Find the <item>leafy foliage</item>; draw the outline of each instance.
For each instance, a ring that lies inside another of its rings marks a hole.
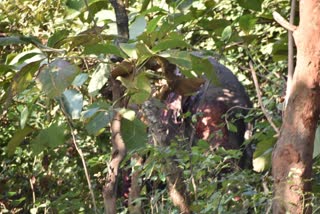
[[[288,1],[259,0],[215,1],[178,1],[168,0],[162,4],[158,1],[130,1],[129,13],[130,23],[130,41],[117,47],[113,42],[117,37],[114,12],[107,0],[89,1],[87,6],[83,1],[72,0],[58,1],[30,0],[6,1],[0,2],[0,87],[0,108],[2,113],[0,117],[0,208],[2,212],[43,212],[90,213],[93,207],[80,159],[71,134],[76,133],[75,140],[83,152],[91,178],[99,214],[103,209],[101,190],[105,180],[106,166],[105,161],[110,159],[110,135],[108,127],[116,111],[122,111],[123,118],[121,132],[130,153],[149,155],[141,169],[142,176],[155,184],[163,183],[166,176],[161,168],[164,159],[176,154],[176,161],[183,170],[195,213],[240,213],[246,210],[256,213],[264,213],[269,209],[271,200],[269,175],[271,151],[275,140],[274,133],[258,106],[248,66],[248,61],[253,61],[259,77],[263,98],[263,102],[276,124],[281,124],[282,100],[286,70],[287,35],[285,31],[272,20],[272,7],[284,15],[289,13]],[[177,65],[186,77],[193,78],[205,75],[218,85],[214,69],[207,59],[190,53],[195,50],[202,50],[204,56],[213,55],[234,71],[245,86],[255,106],[246,120],[254,123],[254,135],[247,144],[254,142],[256,149],[253,163],[259,163],[255,168],[259,173],[239,169],[235,163],[240,157],[240,152],[220,150],[213,154],[204,155],[208,150],[208,143],[201,141],[187,151],[174,144],[167,148],[152,147],[148,145],[147,127],[141,122],[139,116],[126,109],[117,109],[109,99],[108,78],[117,72],[107,56],[115,55],[126,59],[130,66],[125,68],[128,76],[115,75],[125,88],[122,98],[129,98],[130,104],[138,106],[151,96],[154,79],[164,74],[153,73],[143,67],[147,59],[160,56]],[[152,192],[143,187],[141,200],[147,213],[178,212],[169,199],[168,193],[160,188],[152,188]],[[119,198],[119,212],[125,213],[125,208]],[[319,160],[314,168],[319,168]],[[317,188],[314,195],[320,194]],[[319,183],[317,178],[314,185]]]

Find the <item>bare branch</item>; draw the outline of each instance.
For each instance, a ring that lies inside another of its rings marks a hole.
[[[261,109],[265,116],[268,121],[277,134],[278,136],[280,132],[279,130],[273,122],[270,115],[269,114],[264,106],[262,102],[261,93],[260,89],[259,88],[259,84],[257,78],[256,73],[254,69],[251,61],[250,60],[249,64],[253,79],[257,94],[258,100],[259,106],[260,104]]]
[[[72,123],[69,118],[64,107],[64,105],[61,105],[61,110],[67,121],[68,126],[69,126],[72,138],[72,142],[75,148],[79,155],[80,159],[81,159],[85,174],[88,185],[89,190],[94,208],[94,213],[97,213],[96,201],[91,183],[90,175],[89,175],[88,171],[84,157],[83,153],[80,147],[79,148],[76,141],[75,132],[72,126]],[[63,103],[62,100],[62,98],[60,98],[58,102]]]
[[[88,185],[88,186],[92,200],[94,208],[94,212],[97,213],[96,201],[95,198],[93,190],[91,183],[90,175],[89,175],[88,171],[84,157],[83,153],[80,147],[77,145],[75,136],[74,131],[70,123],[69,124],[70,130],[72,137],[72,141],[81,159],[85,174]]]
[[[292,31],[288,31],[288,66],[287,83],[286,90],[285,103],[284,107],[286,107],[287,102],[291,92],[292,81],[294,72],[294,44],[293,33]],[[291,25],[295,24],[294,23],[295,12],[296,4],[296,0],[291,0],[290,22]]]
[[[125,5],[122,0],[109,0],[113,7],[115,11],[116,19],[118,34],[118,41],[116,42],[127,42],[129,38],[128,18]]]
[[[293,31],[292,32],[296,30],[297,28],[297,26],[291,24],[282,17],[278,12],[274,11],[273,13],[273,17],[275,20],[277,22],[283,27],[289,31]]]

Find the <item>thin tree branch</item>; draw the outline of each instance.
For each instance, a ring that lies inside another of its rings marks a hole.
[[[116,214],[116,203],[117,183],[119,172],[120,165],[122,161],[126,155],[126,147],[121,134],[121,121],[122,117],[119,112],[115,112],[110,128],[112,137],[111,136],[112,151],[111,160],[108,166],[108,173],[106,181],[106,184],[103,189],[103,192],[105,211],[106,214]],[[114,108],[119,108],[123,106],[123,104],[120,99],[121,99],[121,93],[120,82],[116,80],[111,77],[110,82],[112,85],[112,93]]]
[[[284,107],[286,107],[288,99],[290,95],[291,91],[292,82],[294,71],[294,44],[293,33],[292,31],[288,31],[288,70],[287,79],[286,94],[285,98]],[[295,24],[294,23],[295,12],[296,4],[296,0],[291,0],[290,22],[291,25]]]
[[[97,209],[96,202],[92,186],[90,177],[86,164],[83,153],[80,147],[79,148],[76,141],[75,132],[73,128],[72,123],[69,117],[65,110],[62,100],[62,98],[59,98],[59,100],[62,112],[65,117],[67,121],[68,126],[69,126],[72,138],[72,142],[78,153],[80,158],[81,159],[85,174],[88,185],[89,190],[94,208],[94,212],[97,214]]]
[[[260,104],[261,109],[265,116],[268,121],[277,134],[278,136],[280,132],[276,125],[273,122],[270,115],[269,114],[264,106],[262,102],[261,92],[259,88],[259,84],[257,78],[255,70],[254,70],[252,62],[250,60],[249,64],[253,79],[257,94],[258,100],[259,106]]]
[[[83,153],[80,147],[78,147],[76,140],[75,134],[70,122],[68,120],[68,124],[70,128],[70,130],[72,137],[72,142],[74,145],[81,159],[85,174],[88,186],[92,200],[94,208],[94,212],[97,214],[97,209],[96,202],[92,186],[90,176],[88,172],[87,166],[86,165],[86,161],[85,161]]]
[[[128,42],[129,36],[128,17],[125,5],[122,0],[109,0],[113,7],[115,12],[116,18],[117,27],[118,33],[118,38],[117,42],[120,43]]]
[[[297,28],[297,26],[296,26],[292,24],[291,24],[282,17],[278,12],[274,11],[273,13],[273,17],[275,20],[277,22],[283,27],[289,31],[293,31],[292,32],[296,30]]]
[[[35,179],[33,175],[31,178],[29,178],[30,187],[32,192],[32,197],[33,205],[33,209],[35,207],[36,197],[34,189],[34,185],[33,185],[35,181]]]

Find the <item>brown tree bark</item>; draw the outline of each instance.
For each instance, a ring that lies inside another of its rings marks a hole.
[[[110,163],[108,165],[108,173],[106,179],[106,183],[104,187],[102,192],[104,200],[105,214],[116,214],[117,212],[116,208],[117,190],[117,181],[119,178],[119,170],[121,162],[125,158],[126,154],[126,147],[121,135],[121,121],[122,117],[116,108],[120,108],[124,106],[123,100],[121,98],[122,94],[122,90],[119,81],[110,76],[109,83],[112,89],[112,100],[114,104],[115,114],[112,121],[110,125],[111,131],[111,137],[112,151]],[[110,0],[110,2],[114,8],[116,16],[117,25],[118,33],[119,38],[118,38],[117,42],[126,42],[129,38],[128,22],[128,18],[125,7],[122,0]]]
[[[128,209],[130,214],[141,214],[143,213],[142,209],[142,205],[141,201],[134,201],[140,197],[141,187],[141,183],[139,183],[139,180],[141,180],[141,171],[140,169],[136,169],[143,165],[143,158],[137,154],[134,154],[131,159],[132,162],[133,160],[135,164],[132,168],[131,181],[131,186],[129,194],[128,203]]]
[[[113,7],[115,12],[117,25],[118,35],[119,36],[117,40],[117,42],[127,42],[129,38],[129,37],[128,18],[126,10],[126,7],[122,0],[109,0]]]
[[[312,159],[315,134],[319,114],[320,94],[320,75],[319,77],[320,68],[320,0],[304,0],[300,2],[300,22],[298,27],[289,27],[294,30],[293,34],[297,49],[297,62],[293,78],[292,86],[284,116],[279,138],[273,153],[272,162],[272,171],[274,179],[274,190],[273,213],[312,213],[312,207],[308,206],[309,198],[308,194],[311,190]]]
[[[108,166],[108,173],[106,179],[106,183],[103,189],[103,194],[105,210],[105,214],[116,214],[116,208],[117,186],[117,180],[119,177],[119,168],[122,161],[125,157],[126,153],[126,147],[121,135],[121,121],[122,115],[116,111],[110,126],[111,130],[111,139],[112,149],[111,160]],[[110,82],[112,85],[113,102],[115,103],[115,108],[118,108],[122,106],[120,102],[121,94],[120,82],[111,78]]]

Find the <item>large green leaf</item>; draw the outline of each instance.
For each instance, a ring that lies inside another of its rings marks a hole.
[[[204,74],[208,80],[209,80],[214,84],[218,86],[220,85],[220,83],[217,76],[216,71],[212,63],[210,62],[208,58],[195,56],[196,55],[191,55],[192,67],[192,69],[199,75],[197,76],[201,76]]]
[[[40,153],[46,149],[52,149],[64,143],[65,143],[64,133],[65,129],[66,128],[62,125],[58,125],[57,123],[54,123],[47,128],[40,131],[40,132],[34,140],[32,140],[31,145],[32,150],[35,155],[36,155]]]
[[[62,52],[63,50],[51,48],[44,45],[43,45],[39,39],[35,37],[23,36],[13,36],[9,37],[1,37],[0,40],[0,46],[14,45],[21,44],[32,44],[38,48],[42,51],[47,52]]]
[[[136,49],[138,57],[138,61],[137,64],[139,64],[146,60],[147,59],[151,57],[156,54],[148,47],[148,46],[143,43],[140,43],[136,44]]]
[[[123,51],[131,58],[137,58],[138,56],[136,48],[136,43],[120,43],[120,45],[119,45],[122,51]]]
[[[148,78],[146,73],[141,73],[135,77],[133,81],[131,78],[118,77],[118,78],[127,89],[129,95],[131,95],[130,98],[130,102],[133,103],[137,104],[141,104],[149,98],[151,93],[151,87],[150,82]]]
[[[170,61],[171,63],[175,64],[184,69],[188,70],[192,69],[192,65],[191,61],[190,52],[186,51],[173,50],[169,50],[161,53],[159,56],[163,57]],[[188,74],[187,76],[189,76]]]
[[[137,36],[138,36],[144,32],[147,25],[146,21],[144,16],[138,16],[131,25],[130,24],[129,31],[130,39],[134,39],[133,40],[137,38]]]
[[[182,40],[176,39],[169,39],[167,40],[163,40],[161,41],[156,45],[152,48],[152,51],[156,53],[160,51],[171,49],[178,48],[191,48],[191,46],[189,44]]]
[[[250,30],[254,29],[256,23],[258,19],[254,15],[250,14],[248,14],[241,16],[239,19],[239,25],[242,30],[247,34],[248,34]]]
[[[39,68],[40,62],[41,64],[42,58],[41,60],[35,61],[28,64],[22,67],[20,71],[15,74],[11,83],[8,91],[5,92],[5,94],[0,101],[0,103],[5,103],[5,106],[9,106],[11,102],[13,97],[25,90],[30,84],[33,80],[33,77],[35,73]]]
[[[0,40],[0,46],[14,45],[21,44],[27,44],[27,42],[22,40],[21,40],[19,36],[13,36],[11,37],[1,37]]]
[[[133,103],[137,104],[141,104],[147,100],[150,97],[151,93],[151,86],[149,80],[144,72],[135,77],[135,84],[137,91],[131,97],[130,101]]]
[[[72,83],[72,85],[77,86],[75,87],[79,87],[81,86],[85,83],[88,78],[89,77],[87,73],[81,73],[77,75]]]
[[[280,61],[287,60],[288,56],[288,48],[287,41],[283,39],[282,39],[278,41],[273,43],[272,50],[272,57],[274,61]]]
[[[164,15],[158,15],[158,16],[149,21],[146,28],[146,32],[150,33],[154,32],[157,28],[159,24],[164,17]]]
[[[65,29],[63,30],[61,30],[54,33],[48,40],[47,44],[49,47],[58,48],[63,44],[63,40],[69,35],[70,31]]]
[[[145,147],[148,139],[147,132],[147,128],[145,124],[139,120],[135,119],[132,121],[126,119],[122,119],[121,122],[121,133],[124,141],[129,152],[133,150]]]
[[[111,111],[101,111],[97,113],[96,113],[85,126],[86,129],[89,134],[94,135],[99,135],[104,129],[111,121],[113,117],[113,112]]]
[[[221,40],[226,42],[231,38],[232,34],[232,28],[231,26],[227,26],[223,31],[221,35]]]
[[[199,25],[203,28],[209,31],[211,31],[215,32],[216,35],[221,35],[223,31],[226,27],[231,25],[232,24],[229,20],[223,19],[214,19],[210,20],[204,19],[199,22]]]
[[[79,69],[77,66],[73,65],[66,61],[61,59],[57,59],[48,65],[44,66],[40,71],[38,76],[36,80],[37,82],[38,87],[50,98],[54,98],[60,96],[67,87],[70,86],[75,77],[79,71]]]
[[[9,156],[13,155],[16,148],[16,147],[20,145],[20,144],[25,138],[28,135],[35,130],[33,128],[29,126],[26,126],[22,129],[20,129],[16,131],[12,138],[9,142],[7,146],[7,151]]]
[[[273,147],[276,142],[276,138],[272,137],[274,136],[274,132],[270,131],[269,133],[265,134],[261,134],[258,139],[259,142],[257,144],[256,149],[253,155],[253,165],[254,171],[261,172],[267,170],[271,167],[271,158]]]
[[[316,132],[314,143],[314,145],[313,158],[317,157],[320,153],[320,126],[318,126]]]
[[[91,96],[93,96],[97,95],[99,91],[105,84],[108,80],[108,78],[110,71],[109,65],[105,63],[100,63],[99,65],[94,72],[88,86],[88,92],[89,92]]]
[[[83,95],[79,92],[73,89],[71,89],[63,92],[62,100],[62,104],[64,109],[71,119],[78,119],[80,118],[80,114],[83,106]]]
[[[126,55],[116,46],[112,44],[92,44],[90,45],[85,45],[84,54],[94,54],[98,56],[98,55],[103,54],[113,54],[117,56],[126,57]]]
[[[67,0],[65,4],[66,4],[66,6],[70,8],[75,10],[79,10],[85,5],[85,1],[81,0]]]
[[[246,9],[250,9],[256,11],[261,11],[261,6],[264,0],[237,0],[238,4],[242,7]]]

